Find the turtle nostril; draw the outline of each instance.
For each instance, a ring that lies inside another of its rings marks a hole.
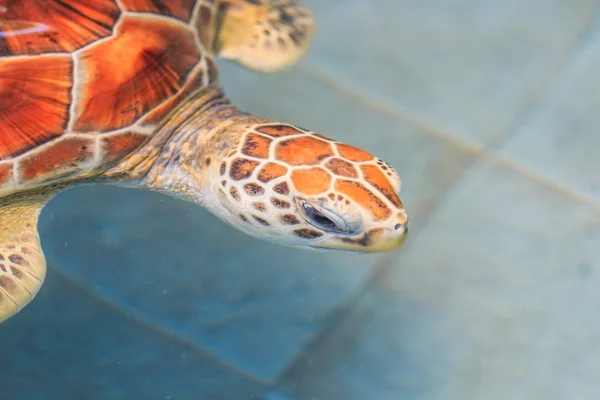
[[[403,225],[404,224],[399,223],[397,224],[396,224],[394,228],[395,230],[399,230]]]

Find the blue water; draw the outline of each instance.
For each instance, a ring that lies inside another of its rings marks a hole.
[[[403,198],[411,219],[411,235],[403,250],[383,255],[368,256],[300,251],[260,242],[228,227],[200,208],[161,195],[106,186],[75,188],[53,199],[42,215],[40,228],[49,266],[48,278],[35,302],[0,327],[0,400],[79,399],[456,400],[588,400],[600,399],[600,325],[596,318],[600,303],[600,139],[597,112],[600,108],[598,2],[591,0],[480,1],[307,0],[319,22],[319,35],[309,56],[293,69],[266,77],[222,62],[223,84],[237,105],[256,114],[299,124],[372,151],[394,165],[403,179]]]

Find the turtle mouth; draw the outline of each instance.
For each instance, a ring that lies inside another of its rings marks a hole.
[[[316,246],[314,245],[309,247],[319,251],[335,252],[342,253],[349,253],[361,255],[369,254],[369,252],[367,251],[357,249],[339,248],[333,248],[322,246]]]
[[[409,232],[406,228],[400,229],[406,225],[398,224],[401,226],[393,229],[381,227],[373,228],[357,235],[342,235],[336,236],[325,242],[317,242],[309,246],[317,249],[349,252],[355,254],[387,252],[400,247],[405,243]]]

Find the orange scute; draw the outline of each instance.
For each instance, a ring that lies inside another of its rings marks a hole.
[[[324,140],[329,141],[333,141],[331,142],[335,141],[335,140],[328,137],[322,134],[317,133],[313,133],[313,135]]]
[[[244,154],[253,157],[264,159],[268,158],[269,154],[269,149],[272,139],[266,137],[258,134],[251,133],[247,135],[247,136],[241,151],[243,155]]]
[[[371,154],[361,149],[351,146],[343,144],[336,144],[340,156],[348,160],[356,162],[369,161],[375,158]]]
[[[347,161],[338,158],[334,158],[327,161],[325,165],[327,169],[328,169],[335,174],[339,176],[351,178],[358,178],[358,173],[354,165]]]
[[[24,158],[19,160],[18,167],[21,180],[28,182],[33,181],[44,181],[48,179],[56,179],[80,172],[85,168],[85,164],[92,162],[94,154],[94,138],[72,137],[68,137],[54,142],[42,148],[38,151],[27,154]]]
[[[294,127],[286,125],[264,125],[254,129],[258,132],[269,135],[273,137],[279,137],[292,135],[303,134],[305,133]]]
[[[337,191],[349,197],[365,209],[371,212],[376,221],[387,219],[391,215],[391,211],[380,198],[369,190],[359,182],[337,179],[333,188]]]
[[[0,163],[0,190],[8,183],[12,180],[13,174],[13,162],[2,162],[4,163]]]
[[[281,161],[290,165],[314,165],[326,158],[333,155],[333,151],[330,143],[321,140],[310,136],[302,136],[302,137],[287,139],[277,144],[276,153],[276,158]]]
[[[140,123],[145,126],[150,125],[157,125],[178,105],[182,103],[191,93],[203,85],[203,76],[205,72],[203,68],[195,68],[189,75],[187,81],[179,92],[162,103],[147,114],[141,119]]]
[[[287,173],[287,167],[283,166],[279,164],[270,162],[264,165],[259,172],[258,176],[258,180],[265,183],[282,176]]]
[[[9,159],[62,134],[65,129],[69,113],[72,65],[71,58],[66,56],[48,56],[0,59],[0,159]]]
[[[397,207],[403,207],[402,203],[385,174],[380,170],[380,168],[374,165],[360,165],[364,177],[367,182],[375,187],[380,192],[393,204]]]
[[[117,30],[117,36],[86,49],[80,56],[80,65],[84,69],[82,87],[77,88],[80,92],[81,99],[75,114],[74,130],[82,132],[98,131],[104,132],[129,126],[149,111],[178,92],[184,84],[189,73],[200,58],[192,33],[184,29],[176,22],[132,16],[124,18]]]
[[[103,164],[111,164],[124,158],[141,145],[148,137],[147,135],[133,131],[126,131],[101,137],[101,146],[103,153],[102,158]]]
[[[291,176],[292,183],[296,191],[302,194],[309,195],[315,195],[324,192],[329,189],[331,182],[331,175],[322,168],[318,167],[293,170]]]
[[[121,2],[127,11],[156,13],[170,16],[189,22],[195,1],[193,0],[180,0],[176,1],[168,0],[121,0]]]
[[[113,0],[88,0],[84,1],[76,0],[48,1],[44,0],[6,0],[1,3],[4,10],[0,15],[0,55],[34,55],[52,52],[71,52],[101,38],[109,36],[120,12]]]

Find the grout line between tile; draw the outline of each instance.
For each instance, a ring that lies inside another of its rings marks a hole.
[[[301,72],[306,74],[366,108],[382,114],[387,115],[404,123],[408,123],[433,136],[440,138],[462,149],[473,152],[477,152],[482,150],[484,146],[471,142],[460,137],[433,124],[422,118],[379,100],[370,97],[364,94],[344,81],[305,61],[299,64],[296,68]]]
[[[517,172],[526,178],[550,188],[559,193],[571,198],[573,200],[591,207],[600,213],[600,201],[590,196],[584,192],[564,182],[555,179],[542,172],[537,171],[531,168],[519,165],[507,157],[490,152],[486,153],[490,160],[491,161],[506,168]]]
[[[548,98],[552,97],[560,83],[568,74],[574,61],[588,41],[595,24],[591,22],[583,31],[562,64],[549,74],[545,84],[533,93],[531,102],[515,120],[515,127],[485,147],[466,140],[419,117],[378,100],[366,96],[345,82],[306,62],[300,63],[296,68],[368,109],[385,114],[416,127],[467,151],[478,153],[452,184],[440,195],[440,199],[445,199],[444,194],[454,189],[470,170],[487,159],[515,171],[527,178],[546,185],[581,202],[586,203],[600,211],[600,204],[588,196],[564,184],[527,168],[507,158],[498,155],[497,151],[517,133],[520,126],[524,125],[534,117]],[[327,337],[329,333],[350,316],[351,312],[365,295],[367,287],[393,266],[393,262],[402,254],[390,253],[381,258],[373,267],[373,271],[362,280],[354,291],[331,312],[324,327],[307,340],[302,348],[285,365],[275,379],[277,385],[291,375],[298,364],[319,343]],[[425,217],[421,224],[411,236],[411,240],[415,241],[422,229],[429,224],[430,218]],[[434,205],[428,214],[432,215],[444,204],[443,200]]]
[[[333,311],[322,329],[314,334],[282,370],[275,380],[278,384],[292,374],[299,361],[323,340],[340,324],[349,317],[350,313],[367,293],[366,289],[374,283],[377,279],[394,265],[394,261],[401,257],[401,251],[386,254],[374,265],[373,271],[369,274],[359,283],[354,291]],[[454,182],[441,193],[440,199],[446,199],[446,194],[454,189],[460,181],[480,164],[490,159],[490,161],[521,173],[530,179],[542,183],[593,207],[600,212],[600,203],[594,201],[588,197],[576,191],[572,191],[553,180],[531,171],[517,168],[516,164],[510,160],[492,153],[485,149],[468,164]],[[443,200],[438,202],[432,207],[427,216],[423,218],[421,225],[411,231],[409,241],[416,241],[421,231],[429,225],[430,217],[446,202]]]
[[[531,120],[555,94],[562,81],[568,77],[573,65],[588,44],[596,25],[592,23],[581,35],[566,63],[554,75],[555,79],[548,79],[556,83],[548,83],[551,87],[546,86],[537,92],[537,101],[533,101],[516,120],[515,127],[507,134],[492,142],[487,148],[463,139],[416,116],[364,95],[349,85],[314,66],[306,63],[299,64],[298,69],[357,102],[367,108],[388,115],[417,127],[462,149],[477,153],[472,162],[467,165],[451,186],[439,197],[445,199],[444,193],[450,191],[462,180],[466,173],[485,159],[489,159],[521,174],[527,178],[544,184],[581,202],[588,204],[600,211],[600,203],[575,189],[523,166],[505,157],[500,156],[496,153]],[[316,332],[297,353],[282,369],[276,379],[276,383],[285,380],[292,372],[302,358],[334,329],[347,318],[366,293],[365,289],[375,281],[379,276],[392,267],[394,262],[402,254],[390,253],[381,258],[374,266],[372,272],[368,274],[352,293],[331,312],[327,322],[322,329]],[[178,334],[165,329],[159,325],[101,296],[79,279],[69,274],[62,268],[56,265],[53,270],[103,304],[138,324],[161,335],[192,348],[202,355],[213,360],[225,368],[247,379],[264,387],[267,392],[273,385],[228,362],[215,353]],[[418,238],[421,230],[429,224],[430,219],[426,217],[411,236],[411,240]],[[445,202],[442,200],[434,205],[428,214],[431,215]]]
[[[351,86],[316,67],[305,63],[298,66],[299,70],[309,75],[335,90],[367,108],[390,116],[404,123],[408,123],[436,137],[446,141],[466,151],[478,153],[474,159],[486,158],[500,163],[504,166],[542,184],[569,196],[576,200],[592,206],[600,211],[600,202],[574,187],[563,181],[559,181],[508,158],[498,155],[497,148],[502,144],[498,142],[490,149],[465,140],[445,130],[439,128],[419,118],[396,109],[395,107],[364,95]],[[469,164],[466,168],[470,168],[475,164]]]
[[[312,349],[319,344],[323,340],[328,337],[328,333],[332,331],[344,321],[348,318],[351,312],[357,305],[364,295],[364,288],[371,279],[373,272],[364,278],[357,286],[357,288],[353,291],[332,310],[326,318],[326,321],[321,329],[315,332],[310,338],[305,341],[303,346],[298,350],[294,356],[290,358],[277,375],[275,379],[275,387],[281,390],[279,383],[286,380],[288,376],[292,375],[299,362],[304,358],[306,354],[310,354]],[[373,269],[377,269],[382,261],[376,263]]]
[[[589,49],[600,36],[600,6],[598,6],[595,14],[591,15],[572,45],[567,51],[563,61],[549,74],[544,87],[539,88],[532,97],[533,99],[528,106],[524,107],[520,114],[515,118],[513,126],[507,130],[505,134],[499,136],[485,147],[496,154],[514,138],[527,129],[529,125],[547,110],[549,105],[559,98],[566,88],[571,78],[578,73],[579,68],[586,57]]]
[[[115,303],[93,290],[82,280],[70,274],[56,262],[48,263],[53,266],[52,270],[68,281],[76,287],[86,292],[95,300],[103,304],[110,309],[139,325],[149,330],[176,342],[192,348],[201,355],[212,360],[217,364],[226,369],[262,386],[266,392],[273,387],[272,383],[266,381],[252,374],[225,360],[217,354],[210,350],[201,346],[185,337],[174,332],[166,329],[152,321],[130,310]]]
[[[288,377],[293,375],[295,370],[306,355],[312,353],[312,349],[328,337],[329,333],[335,329],[349,317],[351,312],[365,296],[367,292],[365,289],[375,281],[383,273],[393,266],[392,261],[402,256],[397,252],[385,254],[373,267],[373,271],[364,278],[353,292],[332,311],[322,329],[316,332],[287,364],[281,370],[275,380],[277,388],[281,390],[280,383],[288,379]],[[418,238],[421,230],[427,225],[428,218],[425,218],[423,224],[412,233],[410,240],[414,241],[416,236]],[[431,209],[434,211],[439,207],[439,203]]]
[[[595,26],[592,22],[582,33],[565,61],[554,73],[552,78],[548,78],[548,84],[531,97],[535,99],[516,119],[516,129],[509,130],[507,134],[484,147],[465,140],[420,118],[389,105],[364,95],[351,86],[316,67],[305,63],[298,66],[300,70],[369,109],[388,115],[403,122],[407,122],[463,149],[478,153],[449,187],[440,195],[440,199],[445,199],[445,194],[455,188],[474,167],[488,160],[512,170],[529,179],[545,185],[578,201],[587,204],[600,211],[600,203],[583,193],[565,184],[525,167],[514,161],[497,154],[497,150],[510,140],[520,125],[526,123],[538,112],[540,105],[544,104],[546,98],[552,97],[560,85],[560,81],[568,75],[572,65],[584,49]],[[350,316],[351,312],[365,295],[369,286],[394,265],[393,261],[399,258],[402,254],[390,253],[381,258],[374,266],[372,272],[368,274],[352,293],[331,314],[323,328],[314,335],[282,369],[276,379],[277,383],[284,381],[292,375],[299,362],[332,331]],[[425,217],[421,224],[411,236],[412,241],[416,240],[420,232],[430,223],[430,218]],[[432,215],[445,203],[441,200],[434,205],[428,215]]]

